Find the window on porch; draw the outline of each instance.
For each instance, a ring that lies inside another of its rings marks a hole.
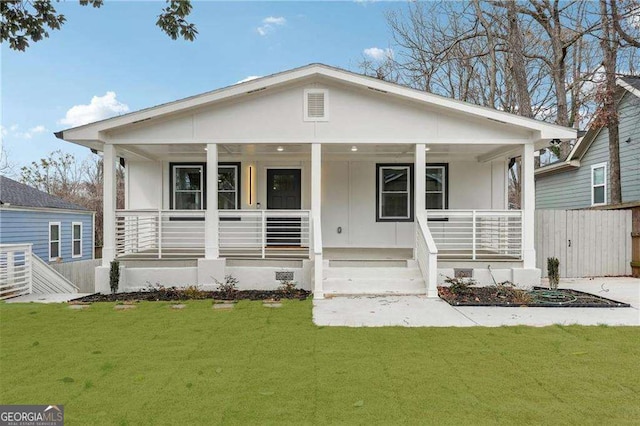
[[[171,163],[170,184],[171,191],[170,204],[170,210],[199,210],[206,209],[206,163]],[[218,208],[222,210],[230,210],[239,209],[241,200],[240,163],[218,163]]]
[[[426,193],[426,200],[425,205],[428,210],[439,210],[448,208],[448,164],[442,163],[444,164],[427,164],[426,169],[426,183],[425,187]]]

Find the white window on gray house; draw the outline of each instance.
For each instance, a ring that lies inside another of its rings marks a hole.
[[[412,192],[413,182],[412,173],[413,169],[412,165],[406,164],[377,164],[377,221],[413,221],[413,215]]]
[[[329,101],[329,91],[326,89],[304,89],[304,121],[328,121],[329,117],[328,105]]]
[[[607,189],[607,167],[606,163],[602,163],[591,166],[591,205],[602,205],[607,203],[606,199]]]
[[[61,222],[49,222],[49,260],[54,261],[61,257]]]
[[[426,196],[426,209],[444,209],[448,208],[447,202],[448,198],[448,184],[447,180],[448,174],[448,164],[431,164],[426,166],[426,182],[425,186]]]
[[[203,196],[204,192],[204,165],[188,164],[172,164],[172,209],[179,210],[200,210],[204,208]]]
[[[72,258],[82,257],[82,222],[72,222]]]

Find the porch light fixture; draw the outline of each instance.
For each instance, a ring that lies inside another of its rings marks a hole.
[[[249,203],[248,203],[251,207],[252,203],[252,199],[253,179],[253,170],[252,166],[249,166]]]
[[[425,152],[429,151],[432,149],[429,147],[425,147]]]
[[[351,149],[352,153],[353,152],[359,151],[358,150],[357,146],[352,146]]]
[[[280,152],[284,151],[284,148],[282,146],[278,146],[277,149],[278,152]]]

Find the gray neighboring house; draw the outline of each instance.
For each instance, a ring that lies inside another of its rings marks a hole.
[[[536,209],[579,209],[610,204],[610,196],[608,132],[605,127],[593,127],[578,141],[565,161],[538,168],[535,173],[536,183]],[[640,77],[620,77],[617,81],[617,89],[620,141],[620,159],[622,202],[626,204],[640,201]]]

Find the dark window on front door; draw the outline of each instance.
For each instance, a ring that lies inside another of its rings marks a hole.
[[[267,169],[267,209],[301,209],[301,169]]]
[[[267,209],[272,210],[301,210],[301,169],[267,169]],[[285,216],[281,217],[275,217],[267,218],[267,244],[272,247],[300,246],[301,242],[302,220],[298,217]]]

